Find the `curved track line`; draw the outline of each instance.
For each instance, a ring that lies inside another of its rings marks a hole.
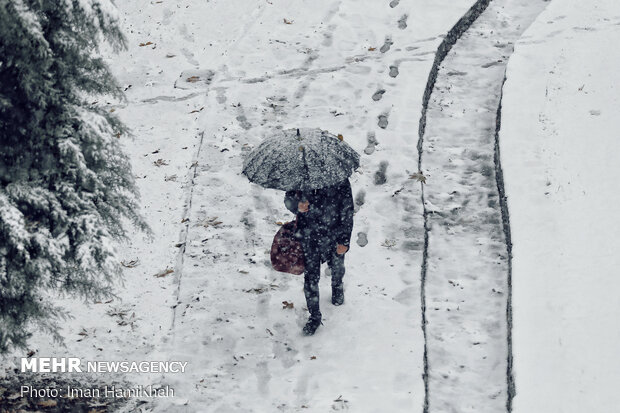
[[[418,167],[429,179],[430,186],[422,189],[425,235],[421,277],[422,325],[425,342],[424,355],[425,413],[432,408],[439,411],[458,411],[497,412],[501,405],[510,413],[515,392],[512,365],[512,250],[509,218],[499,154],[499,130],[501,126],[501,96],[507,62],[512,52],[512,45],[546,6],[546,1],[506,0],[480,0],[464,15],[448,34],[438,49],[423,98],[423,109],[419,124]],[[425,153],[426,169],[422,168],[422,153]],[[452,50],[459,39],[459,50]]]
[[[457,41],[469,28],[488,6],[491,0],[478,0],[460,19],[447,34],[437,50],[433,65],[431,69],[423,97],[422,107],[422,111],[419,123],[419,138],[417,146],[418,154],[418,170],[422,171],[422,164],[423,142],[426,126],[428,106],[437,78],[440,66],[452,47]],[[429,409],[429,382],[428,375],[429,371],[428,352],[426,305],[426,281],[428,257],[428,242],[429,240],[428,213],[425,202],[424,189],[424,184],[421,182],[421,199],[423,207],[424,225],[424,244],[421,274],[421,301],[422,327],[424,339],[423,365],[424,371],[423,375],[425,394],[423,412],[428,413]]]

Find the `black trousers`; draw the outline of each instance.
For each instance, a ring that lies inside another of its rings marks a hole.
[[[321,255],[325,258],[331,271],[331,283],[332,287],[337,287],[341,286],[345,271],[344,258],[346,254],[337,254],[335,244],[331,252],[322,251],[314,245],[304,245],[304,257],[305,261],[304,282],[304,294],[306,299],[307,307],[310,313],[311,317],[320,319],[322,317],[319,306],[319,291],[320,267],[322,262]]]

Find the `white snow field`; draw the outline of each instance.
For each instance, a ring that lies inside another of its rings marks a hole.
[[[515,413],[543,412],[547,413],[616,412],[620,405],[620,322],[619,273],[620,199],[620,165],[618,161],[620,121],[619,74],[620,3],[614,0],[587,1],[553,1],[517,44],[509,65],[504,94],[500,139],[501,157],[510,212],[513,246],[514,363],[517,394],[514,400]]]
[[[322,0],[311,2],[276,0],[116,1],[128,41],[128,51],[107,58],[128,97],[126,102],[98,102],[117,112],[135,134],[122,142],[130,154],[142,196],[142,212],[153,229],[153,238],[137,233],[118,249],[125,266],[125,282],[112,302],[86,303],[61,298],[73,318],[62,324],[65,347],[60,347],[37,333],[28,347],[38,356],[79,357],[85,360],[187,360],[186,374],[97,374],[95,380],[172,387],[174,398],[132,398],[125,411],[234,413],[309,412],[503,412],[532,413],[613,412],[620,401],[614,386],[620,379],[617,279],[618,189],[617,139],[618,77],[614,69],[620,62],[615,42],[620,28],[620,6],[613,0],[580,3],[575,0],[494,0],[451,50],[439,69],[426,114],[426,129],[420,141],[418,128],[429,74],[442,38],[471,7],[485,0]],[[361,166],[351,179],[356,206],[355,225],[346,263],[344,306],[332,307],[328,270],[320,281],[323,324],[312,338],[300,334],[307,317],[302,277],[272,271],[268,251],[279,224],[293,218],[283,205],[283,192],[259,188],[240,174],[244,156],[277,128],[320,127],[342,136],[362,155]],[[495,158],[496,116],[509,57],[499,141],[511,222],[514,342],[510,352],[510,269]],[[511,353],[515,362],[516,397],[511,407]],[[7,375],[26,352],[16,351],[5,365]],[[410,176],[421,166],[427,180],[424,186]]]

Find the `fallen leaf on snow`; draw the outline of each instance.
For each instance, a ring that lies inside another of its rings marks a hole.
[[[284,17],[283,22],[286,24],[293,24],[294,21],[292,20],[288,20],[285,18]]]
[[[425,184],[426,182],[426,177],[421,173],[423,172],[418,172],[411,174],[409,177],[409,179],[414,179]]]
[[[175,271],[171,268],[167,268],[155,274],[154,273],[154,277],[162,278],[174,272]]]
[[[294,308],[294,304],[291,302],[286,301],[282,301],[283,307],[283,309],[292,309]]]
[[[222,224],[224,222],[220,221],[217,221],[218,217],[210,217],[212,218],[207,218],[198,224],[199,226],[203,226],[206,228],[211,227],[215,227]]]
[[[139,260],[137,257],[136,259],[128,261],[121,261],[121,265],[127,268],[133,268],[139,265]]]
[[[377,49],[374,47],[370,47],[369,46],[368,51],[374,51]]]
[[[192,76],[186,79],[187,82],[194,83],[199,81],[201,77],[193,75],[195,76]]]
[[[145,42],[147,43],[140,43],[139,46],[142,47],[154,44],[150,41]]]

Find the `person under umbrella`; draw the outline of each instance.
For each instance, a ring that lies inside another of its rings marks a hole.
[[[345,271],[344,258],[349,249],[353,223],[353,200],[351,186],[348,178],[359,165],[359,155],[340,138],[318,129],[286,130],[265,141],[246,158],[243,172],[250,180],[265,187],[285,190],[285,207],[297,215],[297,237],[301,240],[304,256],[304,293],[310,316],[302,331],[306,335],[313,335],[321,323],[322,316],[319,304],[320,265],[327,262],[332,274],[332,304],[339,305],[344,304],[344,292],[343,279]]]

